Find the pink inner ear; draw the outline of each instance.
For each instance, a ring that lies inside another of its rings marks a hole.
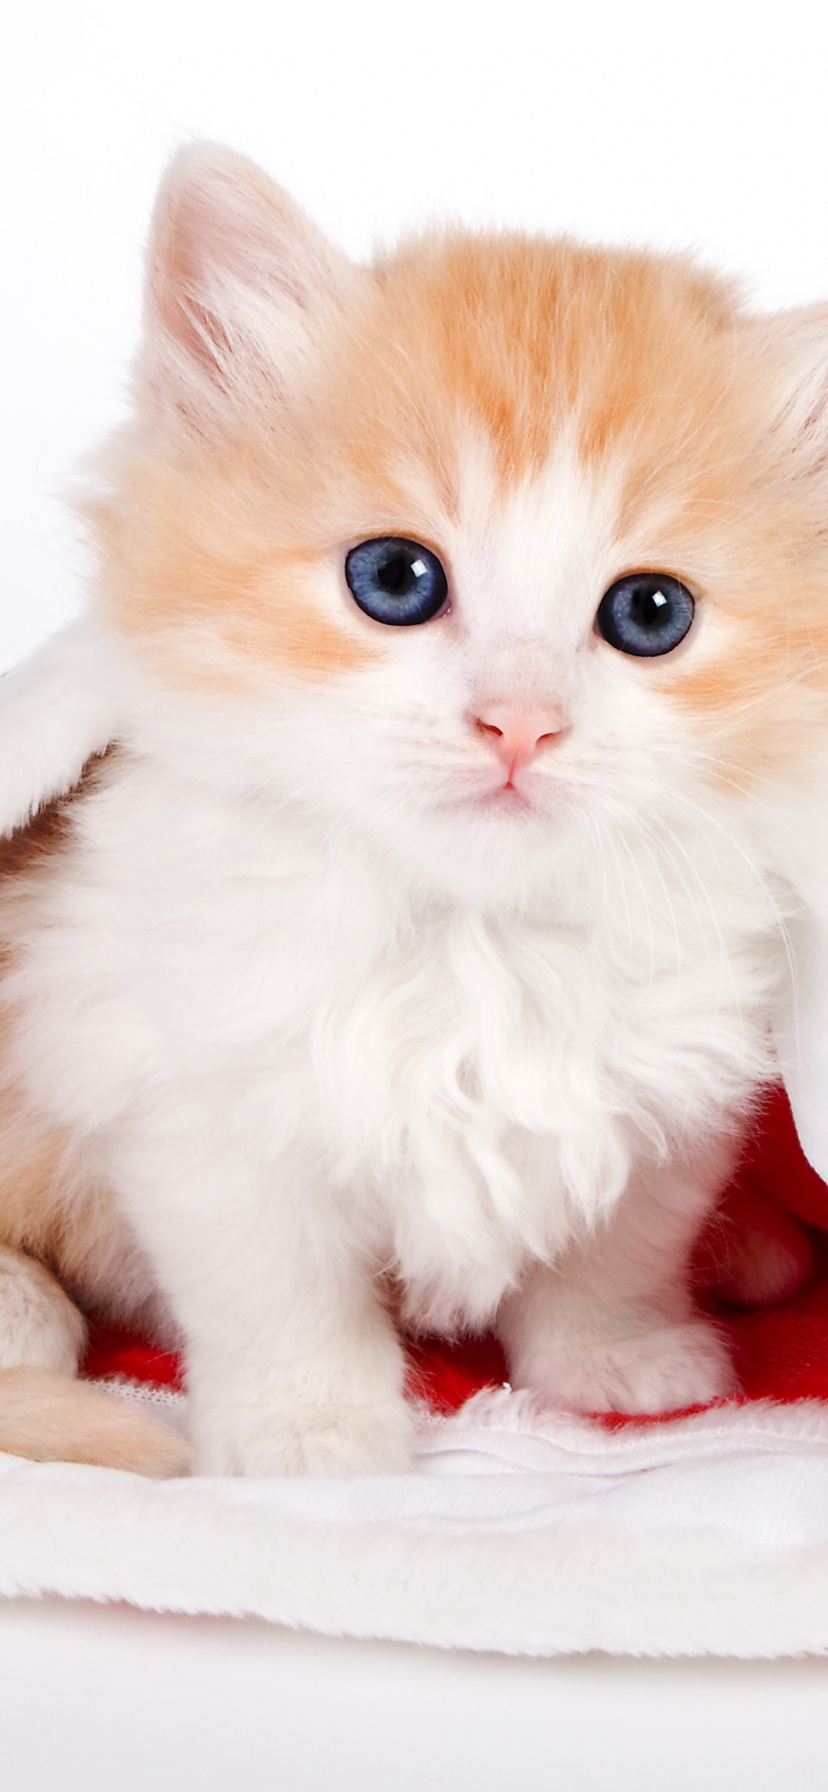
[[[159,324],[195,360],[201,363],[214,376],[231,345],[218,317],[198,298],[206,289],[205,266],[211,258],[216,220],[208,205],[198,205],[199,195],[191,192],[170,196],[164,213],[158,216],[148,271],[148,293]],[[226,262],[232,260],[232,247],[228,242],[220,259]]]
[[[235,153],[206,145],[185,149],[174,161],[157,201],[148,259],[145,367],[152,385],[177,391],[178,409],[195,421],[202,412],[219,422],[215,399],[257,403],[265,386],[280,394],[288,389],[292,362],[305,360],[321,315],[356,273],[298,208],[262,171]]]

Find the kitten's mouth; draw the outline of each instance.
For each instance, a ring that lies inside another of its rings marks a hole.
[[[452,799],[451,806],[488,818],[501,818],[505,822],[542,822],[552,825],[566,815],[571,815],[573,807],[579,808],[578,795],[565,776],[535,775],[518,772],[497,783],[476,781]]]
[[[533,810],[536,805],[526,790],[517,784],[511,778],[490,792],[485,800],[489,803],[493,802],[499,806],[506,806],[523,810]]]
[[[464,806],[469,805],[479,812],[500,814],[508,816],[526,816],[538,814],[539,804],[521,783],[514,782],[511,777],[502,783],[469,793],[464,800]]]

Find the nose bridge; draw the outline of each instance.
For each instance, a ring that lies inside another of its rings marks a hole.
[[[528,637],[503,634],[490,641],[482,650],[473,671],[473,706],[477,714],[495,707],[516,715],[539,716],[553,712],[563,721],[567,719],[570,705],[569,680],[564,660],[547,639],[541,636]]]

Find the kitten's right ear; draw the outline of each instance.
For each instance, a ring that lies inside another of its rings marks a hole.
[[[362,273],[329,243],[295,203],[253,163],[220,145],[196,144],[179,151],[168,169],[157,199],[148,248],[143,353],[139,365],[139,392],[169,416],[172,411],[200,436],[222,435],[254,414],[300,391],[328,321],[356,289]]]

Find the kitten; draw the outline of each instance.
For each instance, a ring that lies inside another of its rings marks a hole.
[[[660,1412],[728,1394],[735,1375],[715,1325],[693,1307],[688,1268],[697,1236],[730,1173],[758,1093],[778,1075],[769,1030],[786,976],[786,891],[773,845],[790,802],[808,788],[814,744],[828,735],[828,548],[823,525],[828,325],[821,313],[777,322],[748,317],[731,288],[683,260],[518,236],[428,235],[368,270],[350,265],[263,174],[232,153],[197,146],[178,156],[160,193],[149,247],[145,329],[130,425],[105,454],[86,507],[100,566],[83,637],[94,648],[89,710],[66,764],[103,747],[73,791],[9,839],[0,896],[3,979],[0,1218],[0,1444],[119,1461],[101,1395],[89,1437],[70,1382],[84,1341],[78,1302],[183,1343],[197,1470],[217,1474],[343,1473],[404,1468],[412,1445],[394,1303],[405,1325],[441,1331],[497,1327],[515,1384],[572,1409]],[[132,1461],[172,1468],[136,1421]],[[53,749],[43,754],[45,795],[62,788]]]

